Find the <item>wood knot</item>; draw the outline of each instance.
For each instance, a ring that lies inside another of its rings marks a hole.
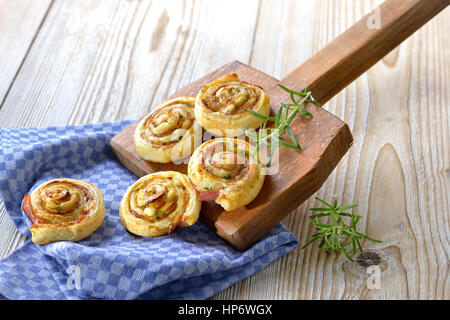
[[[367,267],[373,265],[379,265],[382,261],[381,257],[376,253],[371,251],[367,251],[361,253],[357,256],[356,261],[360,266]]]

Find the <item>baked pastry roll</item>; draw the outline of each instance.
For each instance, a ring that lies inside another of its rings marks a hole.
[[[248,112],[248,108],[263,115],[269,115],[270,111],[269,101],[269,97],[261,87],[241,81],[235,72],[217,79],[207,84],[201,89],[196,98],[195,107],[195,117],[202,127],[213,134],[219,136],[238,136],[243,134],[242,128],[249,129],[255,129],[261,126],[264,120],[254,116]]]
[[[70,241],[77,241],[87,237],[93,233],[103,222],[105,214],[104,198],[102,192],[94,185],[85,181],[65,178],[61,178],[48,181],[37,187],[31,194],[25,194],[22,208],[25,213],[33,224],[29,229],[32,234],[32,242],[39,244],[45,244],[61,240]]]
[[[191,97],[179,97],[162,104],[158,106],[147,116],[139,122],[135,130],[134,139],[137,152],[143,159],[155,162],[164,163],[174,162],[191,155],[195,148],[195,134],[198,134],[198,141],[201,142],[201,126],[195,121],[194,110],[195,98]]]
[[[193,225],[198,219],[201,205],[196,192],[186,175],[172,171],[165,171],[147,175],[141,178],[128,188],[121,201],[120,206],[120,217],[123,224],[127,230],[136,235],[147,237],[152,237],[169,234],[178,226],[185,227]]]
[[[188,166],[188,175],[199,194],[200,200],[213,200],[218,204],[222,206],[225,210],[230,211],[250,203],[257,195],[260,191],[265,178],[263,165],[259,161],[258,156],[254,149],[249,143],[244,140],[233,138],[220,138],[207,141],[197,148],[190,159]]]

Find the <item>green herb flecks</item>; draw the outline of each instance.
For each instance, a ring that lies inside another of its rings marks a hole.
[[[328,252],[344,253],[347,258],[354,263],[354,260],[350,256],[355,254],[358,248],[361,253],[362,251],[361,240],[366,239],[375,242],[381,242],[357,231],[356,226],[361,217],[360,215],[348,213],[343,211],[357,207],[359,205],[355,204],[340,207],[335,199],[332,205],[317,197],[315,198],[327,207],[314,208],[310,208],[310,211],[321,212],[310,216],[311,223],[317,228],[317,233],[313,235],[311,239],[303,245],[302,250],[315,241],[320,239],[321,241],[319,248]],[[323,217],[330,217],[330,224],[324,224],[318,220]],[[347,217],[351,221],[349,225],[345,223],[343,217]]]
[[[133,189],[131,193],[133,193],[139,191],[140,187],[135,187],[137,188]]]
[[[312,117],[312,114],[304,108],[305,104],[310,103],[319,104],[312,96],[310,91],[306,88],[303,91],[299,92],[289,89],[279,83],[280,88],[289,93],[291,99],[291,103],[282,103],[275,117],[263,115],[250,109],[247,110],[252,115],[265,121],[258,132],[250,130],[243,129],[245,135],[249,137],[250,140],[256,142],[256,152],[258,152],[263,145],[270,146],[270,152],[268,161],[265,165],[270,166],[275,149],[278,146],[282,146],[294,149],[303,150],[292,130],[291,123],[298,114],[307,117]],[[290,142],[287,142],[280,139],[287,132]],[[269,128],[272,132],[268,135],[267,131],[269,123],[274,123],[274,127]]]

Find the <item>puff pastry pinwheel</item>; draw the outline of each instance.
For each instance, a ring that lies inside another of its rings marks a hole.
[[[105,215],[105,210],[103,194],[97,187],[85,181],[65,178],[61,178],[48,181],[37,187],[31,194],[25,194],[22,208],[25,213],[33,224],[29,229],[32,234],[32,242],[39,244],[45,244],[57,241],[77,241],[87,237],[93,233],[103,222]]]
[[[163,172],[152,173],[141,178],[128,188],[121,201],[119,213],[122,222],[127,230],[136,235],[147,237],[154,237],[169,234],[177,227],[187,227],[193,225],[198,219],[201,206],[197,193],[191,184],[187,176],[178,172],[170,171],[161,171]]]
[[[195,134],[199,135],[199,141],[201,141],[201,127],[195,120],[194,110],[195,98],[191,97],[179,97],[162,104],[158,106],[147,116],[140,121],[135,129],[134,140],[137,152],[143,159],[155,162],[164,163],[174,162],[191,155],[195,148]]]
[[[243,134],[243,129],[255,129],[261,126],[264,120],[254,116],[248,112],[248,109],[264,115],[269,115],[270,111],[269,98],[265,91],[260,87],[239,80],[237,74],[233,73],[217,79],[207,84],[201,89],[196,98],[195,107],[195,117],[202,127],[211,133],[218,136],[238,136]]]
[[[265,178],[263,165],[259,161],[258,156],[254,149],[247,141],[235,138],[218,138],[206,142],[196,149],[189,161],[188,168],[188,175],[199,194],[200,200],[213,200],[227,211],[230,211],[250,203],[257,195],[260,191]]]

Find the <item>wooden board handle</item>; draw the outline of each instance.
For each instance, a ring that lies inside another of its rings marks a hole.
[[[372,66],[428,21],[450,4],[450,0],[387,0],[338,37],[285,77],[281,83],[290,88],[301,89],[308,86],[316,100],[323,104],[335,95]]]

